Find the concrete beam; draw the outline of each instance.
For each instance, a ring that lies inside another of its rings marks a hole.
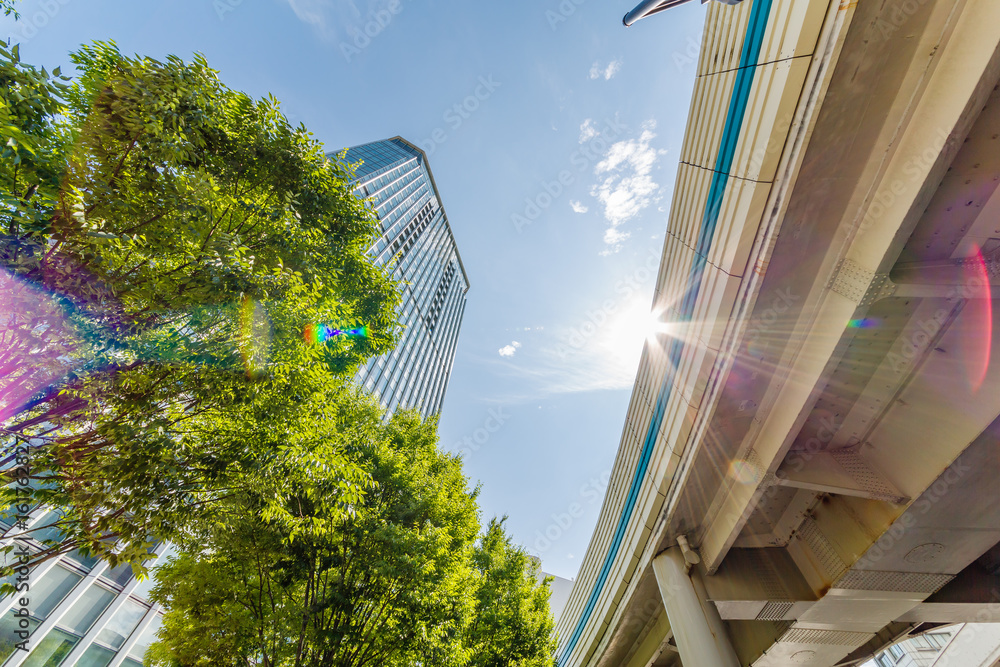
[[[877,171],[876,181],[859,183],[864,190],[893,186],[897,195],[881,216],[871,221],[861,234],[854,234],[843,255],[843,261],[872,276],[883,266],[915,203],[924,193],[932,166],[928,164],[916,180],[906,156],[923,152],[931,138],[944,127],[949,132],[961,121],[971,100],[978,94],[985,94],[983,76],[991,67],[1000,39],[1000,5],[986,0],[969,0],[965,2],[939,2],[933,7],[935,16],[918,39],[928,44],[918,52],[931,55],[913,60],[906,87],[897,102],[906,108],[889,134],[886,149],[874,144],[869,167]],[[866,289],[856,296],[832,287],[815,300],[815,309],[808,325],[795,330],[790,341],[799,347],[787,366],[774,376],[771,395],[758,414],[759,424],[748,437],[753,454],[767,472],[779,468],[808,409],[837,349],[838,339],[829,332],[844,329],[863,299]],[[725,490],[719,508],[700,538],[701,551],[710,572],[717,568],[746,523],[763,492],[763,485],[736,484]],[[853,219],[842,222],[852,228]],[[986,90],[992,91],[995,78]]]

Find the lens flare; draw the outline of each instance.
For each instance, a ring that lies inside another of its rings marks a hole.
[[[991,355],[993,320],[991,285],[987,266],[981,248],[977,248],[971,262],[966,264],[964,279],[965,284],[964,289],[969,300],[966,306],[967,316],[972,318],[973,329],[976,333],[976,339],[964,346],[963,357],[966,375],[974,392],[978,391],[985,380],[990,363]]]
[[[265,308],[259,303],[244,295],[241,301],[239,309],[240,319],[239,349],[247,376],[251,378],[260,377],[264,372],[270,357],[270,352],[273,334],[270,319]]]
[[[751,462],[744,460],[734,460],[730,465],[730,474],[738,483],[746,485],[751,484],[756,484],[761,477],[759,468]]]
[[[335,337],[360,338],[367,338],[368,334],[367,327],[365,326],[349,329],[343,329],[333,328],[324,324],[319,324],[309,323],[304,327],[303,336],[304,340],[312,345],[325,342]]]
[[[70,373],[74,365],[74,352],[82,342],[60,303],[49,292],[0,270],[0,338],[3,342],[4,363],[0,369],[0,421],[4,421],[30,406],[32,397],[46,390]]]

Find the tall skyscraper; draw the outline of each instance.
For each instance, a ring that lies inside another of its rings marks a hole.
[[[404,328],[399,343],[394,350],[366,364],[357,374],[356,381],[375,394],[390,413],[400,407],[418,409],[424,417],[440,412],[448,384],[465,307],[469,282],[424,151],[399,136],[347,149],[345,162],[359,164],[355,173],[356,193],[370,200],[381,224],[381,234],[369,252],[378,265],[392,267],[393,277],[402,283],[403,296],[399,319]]]

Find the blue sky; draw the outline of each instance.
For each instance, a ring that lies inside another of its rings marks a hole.
[[[125,52],[154,56],[204,54],[227,85],[258,97],[273,93],[292,122],[303,123],[331,150],[398,135],[425,148],[472,284],[450,387],[439,424],[443,447],[464,453],[467,475],[483,484],[480,501],[485,516],[508,515],[507,529],[554,574],[574,578],[594,527],[617,449],[643,340],[692,88],[705,8],[694,2],[624,28],[620,20],[637,0],[562,0],[483,2],[437,0],[23,0],[21,22],[0,18],[0,35],[20,43],[24,61],[70,71],[67,52],[92,39],[115,40]]]

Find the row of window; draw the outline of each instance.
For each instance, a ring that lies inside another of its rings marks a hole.
[[[0,660],[6,661],[15,651],[19,638],[16,631],[27,629],[33,633],[28,639],[30,652],[22,664],[26,667],[59,667],[109,608],[118,600],[117,608],[83,654],[76,660],[75,665],[89,667],[107,667],[150,610],[149,606],[129,597],[120,600],[120,593],[99,580],[89,579],[60,563],[35,578],[27,595],[30,603],[27,609],[30,615],[27,619],[17,615],[15,608],[0,617]],[[144,654],[154,639],[159,626],[159,617],[146,627],[122,664],[131,667],[141,667]],[[58,620],[42,637],[36,631],[55,612],[59,612]],[[63,601],[70,598],[82,581],[85,588],[66,606]]]
[[[899,643],[891,645],[884,651],[876,656],[875,661],[877,667],[895,667],[904,656],[919,652],[923,653],[930,652],[937,653],[946,645],[951,637],[950,633],[926,633]]]
[[[26,630],[32,633],[27,640],[30,652],[21,664],[30,667],[59,667],[71,654],[75,656],[72,664],[90,667],[107,667],[144,619],[148,620],[140,637],[133,643],[123,664],[129,667],[141,667],[143,657],[159,627],[159,616],[145,600],[154,583],[152,579],[136,582],[129,565],[109,568],[97,558],[77,549],[63,556],[56,562],[41,563],[28,574],[29,590],[0,601],[0,663],[9,661],[22,640],[18,633]],[[32,531],[26,545],[34,554],[43,548],[45,541],[60,541],[63,536],[57,524],[63,516],[57,511],[34,508],[35,517],[16,529],[10,511],[1,513],[0,524],[4,533],[20,533],[26,527]],[[85,638],[87,642],[85,650],[75,650]],[[27,601],[26,607],[19,606],[22,599]],[[5,583],[15,583],[12,575]]]

